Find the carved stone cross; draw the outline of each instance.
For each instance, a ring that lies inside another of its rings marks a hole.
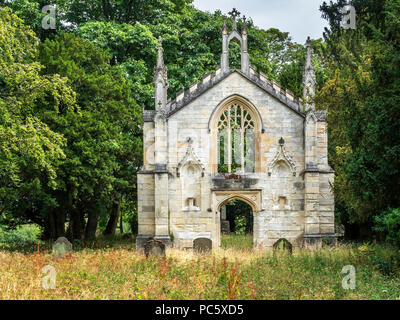
[[[241,14],[236,8],[232,8],[234,9],[230,12],[228,14],[234,18],[235,19]]]
[[[228,13],[233,19],[233,29],[236,30],[237,28],[236,18],[242,14],[235,8],[234,7],[232,11]]]

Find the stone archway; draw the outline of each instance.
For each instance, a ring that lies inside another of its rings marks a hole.
[[[253,218],[253,243],[257,243],[257,241],[259,234],[259,227],[258,214],[262,209],[261,194],[261,190],[236,191],[230,190],[231,191],[226,190],[222,191],[213,191],[212,196],[213,210],[215,214],[215,229],[216,241],[219,248],[221,244],[221,224],[220,211],[223,206],[233,200],[239,200],[248,204],[252,208]]]

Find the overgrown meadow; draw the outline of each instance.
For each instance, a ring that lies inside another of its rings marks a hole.
[[[83,245],[78,244],[71,255],[61,259],[53,257],[49,244],[33,245],[25,252],[0,249],[0,299],[164,299],[169,300],[198,299],[202,300],[215,299],[242,300],[284,299],[400,299],[400,254],[398,250],[388,247],[375,244],[352,245],[343,243],[336,247],[326,247],[319,251],[295,251],[292,256],[285,252],[274,252],[252,251],[251,246],[251,236],[224,236],[222,248],[209,254],[197,254],[191,251],[168,249],[166,258],[146,258],[143,254],[136,252],[134,239],[122,239],[116,240],[102,239]],[[352,290],[343,290],[342,281],[346,274],[342,274],[342,268],[347,265],[353,265],[356,269],[356,288]],[[41,280],[47,275],[42,272],[42,268],[47,265],[53,266],[56,271],[56,289],[43,289]]]

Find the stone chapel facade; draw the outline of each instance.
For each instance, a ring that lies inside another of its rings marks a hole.
[[[241,32],[237,30],[236,17],[234,17],[233,31],[229,33],[225,23],[222,32],[222,46],[221,67],[213,74],[206,74],[201,82],[193,84],[187,91],[181,91],[173,101],[167,101],[167,71],[163,58],[163,50],[160,38],[154,83],[155,87],[155,110],[143,110],[144,164],[137,176],[138,190],[138,214],[139,232],[136,243],[139,250],[149,238],[161,240],[167,245],[179,248],[192,248],[195,239],[204,238],[211,240],[213,248],[219,248],[221,239],[221,208],[231,200],[238,199],[250,205],[253,212],[254,225],[253,236],[254,248],[271,248],[279,239],[286,239],[295,247],[319,244],[323,238],[335,241],[334,214],[334,199],[331,188],[335,174],[328,163],[326,111],[316,111],[309,98],[313,96],[315,84],[315,71],[312,63],[310,41],[307,41],[307,58],[303,76],[304,100],[297,101],[289,90],[283,91],[275,81],[271,81],[262,73],[258,73],[251,67],[247,46],[248,29],[244,20]],[[241,70],[232,70],[229,66],[229,44],[234,39],[242,45]]]

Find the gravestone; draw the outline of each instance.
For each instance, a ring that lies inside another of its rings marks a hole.
[[[144,251],[146,258],[150,256],[150,255],[158,257],[165,257],[165,245],[162,241],[153,239],[149,239],[144,246]]]
[[[62,258],[71,253],[72,251],[72,244],[64,237],[60,237],[53,243],[52,247],[52,251],[53,255],[57,258]]]
[[[338,237],[343,237],[345,233],[345,229],[343,225],[339,224],[335,224],[335,232]]]
[[[221,220],[221,233],[224,234],[230,234],[230,222],[227,220]]]
[[[203,253],[208,252],[212,250],[212,242],[210,239],[206,238],[197,238],[199,239],[195,239],[193,243],[193,247],[194,251],[201,253]]]
[[[292,254],[292,245],[288,240],[284,239],[279,239],[273,246],[274,252],[278,250],[284,251],[290,253],[288,254]]]

